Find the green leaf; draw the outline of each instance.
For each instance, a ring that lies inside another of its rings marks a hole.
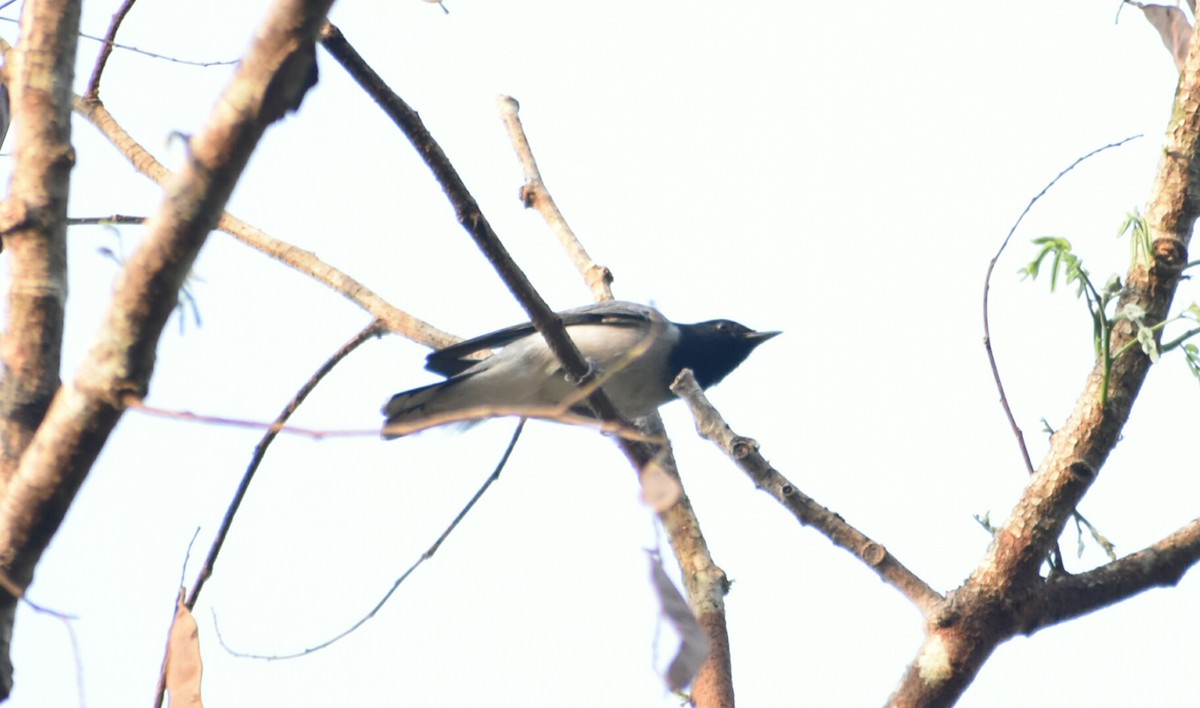
[[[1131,237],[1131,259],[1134,265],[1149,267],[1153,260],[1151,255],[1152,245],[1148,223],[1139,211],[1135,210],[1127,215],[1118,232],[1118,239],[1128,233]]]
[[[1055,292],[1064,262],[1069,263],[1066,267],[1070,269],[1077,260],[1071,253],[1071,245],[1068,239],[1059,237],[1043,236],[1032,239],[1032,243],[1040,247],[1039,251],[1034,260],[1018,271],[1023,275],[1035,279],[1040,274],[1042,265],[1048,256],[1052,257],[1050,277],[1051,292]]]
[[[1200,347],[1194,344],[1186,344],[1182,347],[1185,353],[1185,360],[1194,378],[1200,381]]]

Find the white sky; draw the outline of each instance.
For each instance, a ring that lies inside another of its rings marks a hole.
[[[573,3],[449,1],[450,14],[415,0],[339,3],[331,18],[375,68],[423,116],[506,243],[551,305],[565,309],[590,298],[539,218],[516,201],[521,175],[493,105],[498,92],[515,96],[550,190],[595,258],[613,269],[618,297],[652,303],[680,322],[725,317],[783,332],[710,394],[737,432],[758,438],[767,457],[802,489],[881,542],[940,591],[955,587],[971,572],[989,541],[971,515],[1006,516],[1026,476],[994,391],[981,344],[980,299],[985,265],[1025,203],[1076,156],[1138,132],[1147,137],[1085,163],[1036,206],[998,267],[993,285],[993,337],[1010,396],[1036,460],[1046,448],[1040,420],[1064,421],[1091,365],[1090,326],[1081,302],[1016,277],[1037,234],[1068,236],[1099,281],[1124,268],[1129,244],[1113,238],[1125,214],[1146,202],[1177,77],[1170,58],[1136,9],[1112,23],[1116,3]],[[234,649],[274,655],[303,650],[354,623],[436,537],[495,464],[514,423],[500,420],[463,433],[436,431],[398,441],[279,439],[269,453],[198,608],[209,705],[675,706],[656,673],[665,662],[643,550],[660,542],[631,471],[614,444],[588,431],[532,423],[499,483],[441,550],[362,631],[306,659],[270,663],[229,657],[216,641],[213,614]],[[395,303],[451,332],[473,335],[520,320],[520,310],[464,233],[411,146],[323,52],[320,82],[296,116],[270,130],[229,205],[232,212],[346,270]],[[663,409],[687,487],[716,560],[735,582],[727,601],[737,695],[744,706],[882,704],[920,644],[921,618],[898,593],[759,492],[711,445],[697,439],[683,405]],[[148,705],[189,538],[201,528],[186,576],[189,585],[259,435],[127,414],[40,566],[30,597],[78,619],[86,705]],[[167,327],[149,403],[170,409],[270,420],[323,360],[369,320],[350,303],[217,233],[196,265],[202,326]],[[964,698],[962,705],[1190,705],[1198,694],[1196,574],[1181,584],[1001,647]],[[1128,554],[1196,516],[1196,385],[1177,355],[1153,370],[1123,440],[1080,509]],[[229,74],[116,52],[102,94],[117,119],[158,156],[179,160],[172,132],[198,130]],[[363,346],[310,398],[294,422],[327,429],[370,428],[389,394],[433,380],[421,367],[425,349],[392,336]],[[162,54],[206,61],[238,57],[267,3],[178,0],[135,5],[119,41]],[[60,622],[23,610],[16,627],[14,707],[79,705],[71,646]],[[148,214],[158,197],[90,127],[79,120],[71,215]],[[72,230],[67,376],[91,341],[116,271],[96,248],[119,248],[112,229]],[[119,2],[87,3],[84,31],[100,36]],[[1083,571],[1103,560],[1092,543],[1079,560],[1067,535],[1068,569]],[[83,41],[79,85],[87,78],[98,45]],[[134,249],[139,229],[122,229],[120,247]],[[1187,284],[1176,302],[1197,299]]]

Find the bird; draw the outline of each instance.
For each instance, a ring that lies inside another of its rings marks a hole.
[[[778,331],[755,331],[734,321],[719,319],[690,324],[673,323],[653,307],[625,301],[607,301],[558,312],[566,331],[602,382],[602,388],[619,411],[629,420],[645,416],[675,397],[668,387],[683,368],[690,368],[703,390],[720,382],[747,358],[757,346],[777,335]],[[386,419],[381,435],[385,440],[401,437],[398,427],[416,425],[432,417],[448,417],[473,408],[492,407],[511,413],[515,409],[560,406],[580,391],[565,373],[560,362],[531,322],[487,333],[428,354],[425,369],[444,376],[447,380],[394,394],[381,409]],[[581,400],[570,408],[573,413],[593,415]],[[472,356],[487,350],[498,350],[481,360]]]

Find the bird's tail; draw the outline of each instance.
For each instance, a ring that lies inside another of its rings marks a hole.
[[[427,410],[427,406],[448,386],[454,383],[453,379],[399,393],[392,396],[382,408],[382,413],[387,417],[381,435],[386,440],[395,439],[405,434],[398,432],[389,432],[389,428],[394,428],[401,424],[412,423],[435,411]]]

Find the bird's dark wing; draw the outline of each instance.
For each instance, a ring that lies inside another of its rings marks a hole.
[[[532,323],[524,323],[499,330],[470,339],[430,353],[427,357],[426,370],[449,377],[455,376],[477,364],[481,360],[469,357],[477,352],[504,347],[522,338],[535,334],[536,330]],[[586,324],[606,324],[618,327],[632,327],[643,326],[650,321],[652,310],[646,306],[618,301],[593,304],[558,313],[565,327]]]

